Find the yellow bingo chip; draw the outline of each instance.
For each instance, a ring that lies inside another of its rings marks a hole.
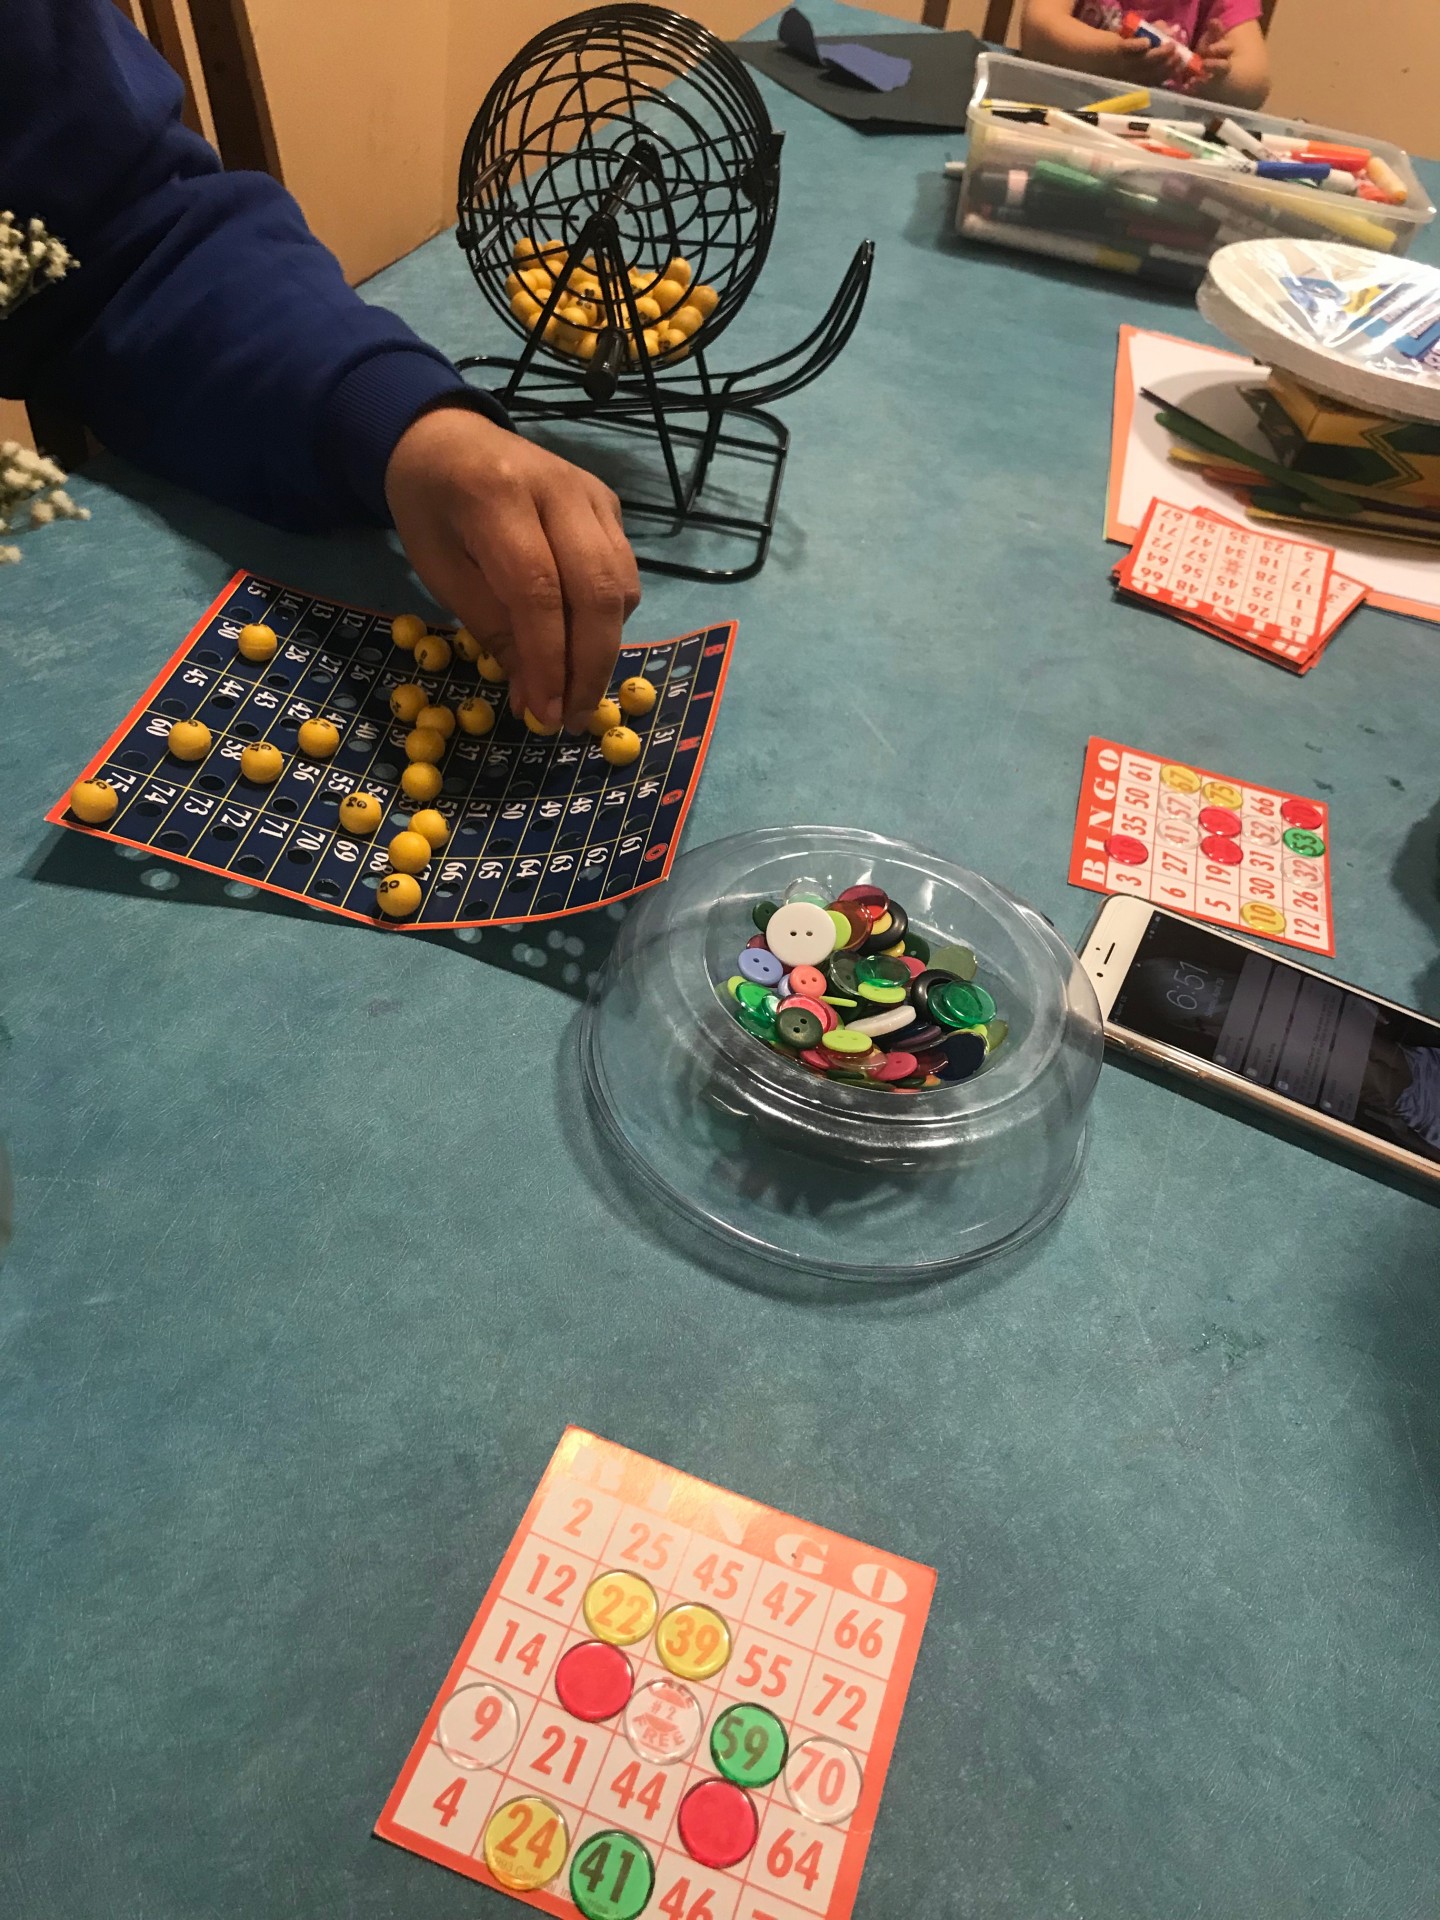
[[[1284,933],[1287,924],[1284,912],[1278,907],[1270,903],[1251,900],[1242,904],[1239,910],[1241,920],[1250,929],[1260,934],[1276,936]]]
[[[689,1602],[670,1609],[662,1618],[656,1633],[656,1650],[663,1665],[677,1677],[688,1680],[705,1680],[719,1672],[729,1658],[731,1647],[730,1630],[719,1614],[703,1605]]]
[[[1216,780],[1205,781],[1201,789],[1202,796],[1208,804],[1235,810],[1242,806],[1244,797],[1240,788],[1228,782]]]
[[[1162,765],[1159,774],[1160,781],[1166,786],[1177,792],[1192,794],[1199,790],[1201,784],[1199,775],[1191,768],[1173,763]]]
[[[496,1810],[486,1826],[483,1843],[484,1862],[497,1880],[505,1887],[520,1891],[534,1890],[545,1885],[562,1869],[568,1850],[568,1834],[564,1817],[556,1807],[536,1795],[509,1801]]]
[[[658,1600],[648,1581],[633,1573],[622,1571],[601,1573],[587,1588],[583,1603],[583,1613],[587,1626],[596,1638],[616,1646],[628,1646],[646,1637],[653,1630],[658,1614]]]

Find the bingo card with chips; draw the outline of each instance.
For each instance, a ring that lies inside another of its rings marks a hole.
[[[1069,874],[1069,883],[1103,893],[1130,893],[1173,911],[1323,954],[1333,955],[1328,808],[1322,802],[1247,783],[1094,737],[1088,743]]]
[[[376,1824],[380,1836],[566,1920],[844,1920],[851,1912],[936,1577],[932,1570],[779,1513],[572,1427],[565,1432]]]

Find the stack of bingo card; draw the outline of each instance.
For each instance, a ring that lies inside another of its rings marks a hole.
[[[1122,597],[1165,609],[1184,622],[1300,675],[1309,671],[1342,623],[1366,597],[1363,585],[1335,570],[1333,549],[1314,542],[1267,533],[1234,522],[1208,508],[1191,509],[1153,500],[1132,550],[1111,574]]]
[[[967,237],[1184,286],[1197,286],[1214,251],[1237,240],[1276,236],[1347,241],[1376,251],[1403,254],[1433,211],[1405,153],[1393,145],[1332,134],[1237,108],[1218,109],[1183,92],[1115,94],[1105,81],[988,52],[977,63],[976,91],[967,114],[968,145],[956,229]]]

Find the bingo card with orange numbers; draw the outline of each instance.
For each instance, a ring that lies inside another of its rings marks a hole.
[[[1092,736],[1088,742],[1069,873],[1069,883],[1103,893],[1129,893],[1173,911],[1322,954],[1333,955],[1328,807],[1326,803],[1239,781]]]
[[[934,1586],[934,1571],[715,1487],[574,1427],[566,1430],[385,1805],[377,1834],[564,1920],[842,1920],[851,1913]]]

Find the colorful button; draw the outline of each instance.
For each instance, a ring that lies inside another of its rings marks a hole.
[[[872,1004],[887,1007],[891,1007],[904,1003],[908,997],[908,975],[906,986],[889,985],[863,980],[858,984],[856,991],[860,999]]]
[[[848,946],[854,938],[863,938],[863,930],[857,934],[857,923],[837,908],[829,908],[827,912],[836,933],[836,945],[842,948]]]
[[[730,1631],[722,1617],[712,1609],[698,1603],[686,1603],[673,1608],[662,1617],[656,1632],[655,1647],[662,1664],[672,1673],[685,1680],[704,1680],[719,1672],[728,1659],[731,1649]]]
[[[821,1045],[828,1052],[841,1056],[859,1056],[868,1054],[872,1049],[871,1037],[848,1026],[838,1026],[822,1035]]]
[[[825,1030],[822,1022],[811,1010],[793,1005],[781,1008],[776,1017],[775,1024],[777,1036],[784,1045],[802,1051],[818,1045]]]
[[[843,994],[854,996],[859,982],[858,961],[855,956],[843,951],[834,953],[828,958],[827,969],[832,988]]]
[[[1282,818],[1291,826],[1312,830],[1321,829],[1325,818],[1324,809],[1315,803],[1299,798],[1289,798],[1282,803],[1280,810]]]
[[[888,897],[882,889],[870,884],[857,884],[843,890],[836,898],[836,904],[852,902],[861,905],[872,907],[882,911],[887,909],[890,903]]]
[[[1200,827],[1207,833],[1235,836],[1241,835],[1243,825],[1240,816],[1230,809],[1216,806],[1207,806],[1201,810],[1198,817]]]
[[[862,953],[875,954],[903,942],[908,930],[908,917],[904,908],[892,900],[887,911],[876,920],[869,936],[862,948]]]
[[[929,965],[934,969],[946,971],[963,981],[970,981],[975,978],[978,968],[976,956],[970,948],[962,946],[950,946],[935,950],[930,954]]]
[[[911,974],[894,956],[881,954],[873,957],[862,957],[857,966],[857,977],[859,982],[883,985],[907,987]]]
[[[836,930],[826,910],[809,902],[795,901],[780,907],[764,928],[768,947],[788,967],[807,964],[814,965],[828,957],[836,946]]]
[[[1107,837],[1104,843],[1105,850],[1109,857],[1121,865],[1136,866],[1145,864],[1149,857],[1149,850],[1143,841],[1125,834],[1114,834]]]
[[[1259,934],[1276,935],[1284,933],[1287,923],[1283,911],[1269,902],[1249,901],[1242,904],[1239,911],[1242,923]]]
[[[629,1659],[619,1648],[601,1641],[586,1641],[570,1647],[557,1663],[554,1679],[556,1696],[569,1713],[586,1722],[598,1723],[612,1718],[621,1711],[629,1699],[633,1688],[633,1673]]]
[[[772,987],[778,984],[784,973],[784,967],[780,959],[766,947],[746,948],[740,953],[737,964],[742,975],[750,981]]]
[[[711,1756],[718,1771],[725,1779],[742,1786],[762,1787],[774,1780],[784,1767],[788,1751],[788,1736],[782,1723],[768,1708],[747,1701],[731,1707],[719,1716],[712,1729],[710,1743]]]
[[[933,990],[929,996],[928,1005],[934,1019],[943,1026],[953,1029],[981,1025],[996,1015],[995,1003],[986,990],[972,983],[951,981]]]
[[[528,1796],[505,1803],[492,1815],[486,1827],[483,1842],[483,1854],[487,1868],[501,1885],[515,1891],[530,1891],[543,1886],[562,1869],[570,1842],[564,1817],[558,1809],[538,1796]]]
[[[1309,858],[1321,858],[1325,852],[1325,842],[1318,833],[1298,827],[1286,828],[1282,836],[1283,843],[1292,853]]]
[[[820,1022],[822,1032],[831,1030],[839,1024],[839,1018],[834,1008],[822,999],[818,1000],[806,995],[791,994],[781,1001],[780,1011],[787,1005],[801,1007],[813,1014]]]
[[[920,1024],[904,1031],[897,1043],[910,1053],[922,1052],[942,1042],[945,1037],[946,1029],[918,1014]],[[881,1039],[883,1045],[888,1036]]]
[[[945,1050],[947,1063],[938,1070],[942,1082],[953,1083],[967,1079],[979,1070],[986,1058],[987,1048],[983,1033],[961,1032],[953,1035]]]
[[[758,930],[763,934],[764,930],[777,908],[776,903],[767,900],[763,900],[756,903],[752,909],[751,918]]]
[[[648,1851],[636,1837],[617,1829],[606,1829],[589,1836],[577,1850],[571,1865],[569,1881],[570,1895],[584,1920],[636,1920],[648,1903],[654,1886],[654,1864]]]
[[[686,1852],[702,1866],[718,1870],[733,1866],[752,1852],[758,1833],[758,1816],[753,1802],[742,1788],[727,1780],[713,1779],[700,1782],[682,1799],[677,1815],[677,1830]]]
[[[658,1602],[653,1588],[640,1576],[628,1571],[612,1571],[598,1575],[586,1589],[582,1610],[587,1627],[598,1640],[617,1647],[630,1645],[646,1637],[652,1630],[658,1615]]]
[[[863,1772],[856,1756],[839,1742],[821,1738],[809,1739],[792,1749],[785,1768],[783,1785],[790,1803],[801,1816],[820,1825],[836,1825],[848,1820],[858,1806],[863,1784]]]
[[[888,1053],[879,1053],[876,1058],[865,1063],[866,1077],[886,1083],[907,1079],[916,1071],[917,1063],[914,1055],[898,1048]]]
[[[458,1766],[478,1770],[501,1765],[518,1741],[520,1727],[519,1710],[509,1694],[491,1682],[459,1687],[442,1708],[436,1728],[436,1738],[447,1757]]]
[[[789,982],[791,995],[818,998],[826,993],[828,985],[824,973],[814,966],[803,965],[790,969]]]
[[[987,1051],[993,1052],[1005,1042],[1010,1031],[1008,1023],[1002,1019],[996,1019],[987,1023],[986,1030]]]
[[[635,1691],[624,1711],[623,1730],[628,1744],[641,1759],[659,1765],[675,1764],[687,1758],[699,1741],[704,1722],[704,1712],[696,1696],[678,1680],[669,1677],[653,1680]]]
[[[1206,859],[1218,864],[1234,866],[1242,863],[1244,858],[1243,848],[1233,839],[1219,834],[1210,834],[1200,841],[1200,851]]]

